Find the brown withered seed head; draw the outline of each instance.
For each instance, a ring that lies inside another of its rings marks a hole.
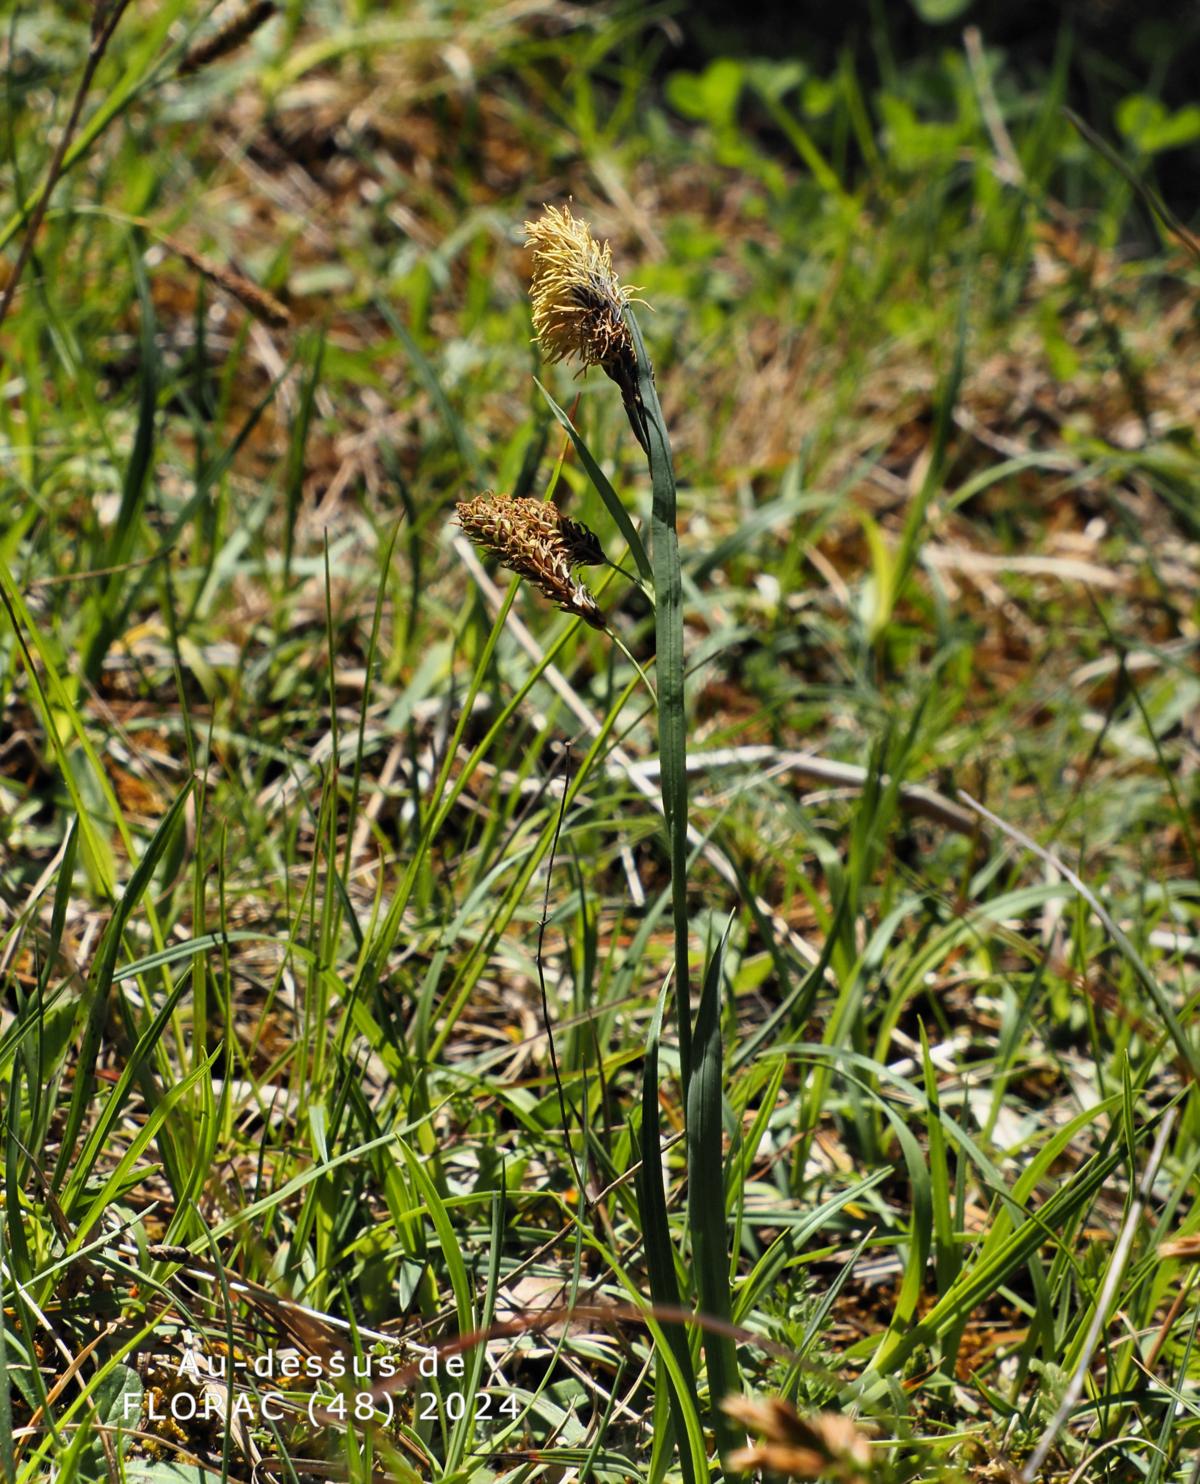
[[[604,561],[598,540],[587,527],[566,518],[551,504],[531,498],[515,498],[488,493],[456,504],[458,523],[469,539],[508,568],[529,581],[567,613],[574,614],[600,630],[606,627],[604,616],[589,590],[572,576],[572,566]]]
[[[866,1434],[854,1420],[835,1413],[816,1413],[802,1419],[790,1403],[781,1397],[753,1398],[735,1394],[724,1399],[721,1408],[750,1431],[760,1435],[760,1442],[730,1453],[727,1463],[733,1472],[760,1469],[797,1478],[816,1478],[823,1475],[838,1479],[841,1484],[866,1484],[871,1467],[871,1453]]]
[[[521,508],[524,518],[544,531],[549,539],[561,542],[572,566],[605,564],[606,559],[597,536],[585,524],[568,519],[552,502],[526,497],[512,499],[513,505]]]
[[[1193,1235],[1172,1239],[1159,1243],[1156,1250],[1160,1260],[1178,1259],[1187,1262],[1200,1261],[1200,1237]]]

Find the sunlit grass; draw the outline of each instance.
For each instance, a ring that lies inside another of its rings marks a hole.
[[[1192,1268],[1156,1245],[1196,1235],[1195,976],[1200,910],[1196,838],[1195,267],[1172,246],[1135,239],[1127,180],[1063,120],[1068,53],[1035,82],[969,47],[877,84],[847,61],[825,79],[727,57],[688,73],[650,47],[640,24],[542,8],[451,18],[435,5],[278,15],[215,72],[172,78],[189,39],[161,10],[124,16],[5,326],[0,421],[0,1105],[3,1109],[0,1469],[7,1480],[248,1478],[255,1458],[338,1460],[354,1479],[696,1478],[718,1463],[719,1391],[731,1384],[861,1420],[878,1480],[961,1477],[998,1456],[1020,1471],[1043,1438],[1063,1476],[1119,1458],[1151,1482],[1182,1475],[1197,1445]],[[572,195],[646,301],[640,396],[658,401],[675,463],[669,502],[604,375],[538,364],[521,223]],[[455,549],[454,505],[484,492],[552,499],[626,570],[589,575],[613,638]],[[82,22],[18,16],[8,63],[12,198],[28,199],[46,167],[58,82],[77,78],[87,42]],[[221,1391],[179,1378],[185,1326],[203,1355],[294,1350],[314,1361],[269,1421],[248,1382]],[[289,307],[292,329],[267,323],[138,220],[256,282]],[[401,1378],[338,1416],[331,1356]],[[169,1421],[175,1394],[246,1400],[248,1423]],[[662,796],[687,804],[669,841]],[[436,1345],[438,1375],[411,1370]]]

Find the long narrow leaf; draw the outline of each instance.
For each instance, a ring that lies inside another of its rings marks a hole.
[[[685,1090],[690,1076],[692,1034],[688,953],[687,865],[688,788],[686,768],[686,733],[682,583],[676,526],[676,488],[668,434],[642,336],[631,309],[625,311],[637,357],[639,394],[644,408],[652,486],[651,548],[655,601],[661,787],[671,866],[673,918],[675,938],[675,985],[681,1066]]]
[[[697,1284],[703,1314],[730,1323],[732,1318],[722,1142],[723,1130],[723,1074],[720,1018],[723,963],[729,928],[728,923],[708,966],[697,1017],[692,1074],[687,1091],[687,1132],[689,1219]],[[710,1421],[724,1456],[742,1441],[728,1416],[721,1409],[721,1400],[740,1389],[735,1345],[726,1333],[705,1329],[703,1339],[710,1393]]]
[[[587,474],[631,552],[643,581],[648,584],[653,584],[653,570],[643,542],[624,505],[596,461],[568,415],[559,405],[541,382],[534,378],[536,384],[548,403],[552,412],[571,440]]]
[[[128,578],[125,568],[135,548],[137,534],[148,494],[153,459],[161,365],[157,341],[157,320],[138,241],[129,248],[140,316],[138,413],[134,439],[124,473],[121,498],[104,555],[104,566],[114,569],[98,591],[94,601],[95,619],[84,653],[83,673],[93,684],[98,680],[104,657],[123,624],[126,609],[121,599]]]
[[[636,1179],[651,1294],[656,1306],[676,1310],[680,1304],[664,1189],[659,1127],[659,1094],[658,1049],[667,986],[663,988],[649,1029],[643,1075],[640,1156]],[[664,1324],[662,1329],[694,1408],[695,1384],[686,1334],[678,1324]],[[671,1415],[680,1444],[680,1458],[688,1484],[697,1484],[688,1451],[681,1445],[685,1433],[683,1410],[688,1402],[670,1385]]]
[[[154,872],[181,817],[193,784],[189,779],[163,818],[146,848],[117,904],[103,936],[88,989],[90,1002],[86,1009],[86,1022],[79,1054],[75,1086],[61,1138],[61,1150],[54,1174],[53,1189],[61,1189],[95,1086],[94,1066],[107,1016],[109,995],[125,928],[134,909],[150,885]]]

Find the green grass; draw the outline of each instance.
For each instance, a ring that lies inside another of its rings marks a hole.
[[[718,1404],[732,1386],[861,1419],[881,1484],[973,1477],[998,1457],[1019,1472],[1045,1441],[1044,1478],[1186,1480],[1200,1439],[1194,1269],[1157,1244],[1199,1232],[1197,790],[1196,265],[1144,203],[1167,149],[1195,149],[1188,114],[1155,113],[1150,82],[1112,101],[1112,76],[1066,35],[1040,71],[937,32],[902,65],[880,27],[824,75],[793,62],[723,58],[688,71],[635,10],[510,13],[422,4],[290,7],[217,69],[173,78],[199,8],[135,6],[118,24],[0,337],[0,1479],[166,1481],[306,1477],[305,1460],[338,1464],[352,1480],[707,1479],[738,1439]],[[609,381],[540,365],[531,335],[521,223],[570,195],[643,299],[643,401],[662,404],[648,464]],[[456,549],[453,501],[486,489],[552,496],[626,569],[595,584],[622,647]],[[35,10],[15,17],[4,57],[5,263],[12,265],[87,52],[86,23]],[[160,244],[164,233],[284,298],[294,323],[274,330]],[[223,1386],[179,1371],[185,1356],[235,1354],[276,1368]],[[1081,68],[1103,104],[1087,122],[1119,155],[1092,146],[1060,111]],[[334,1357],[379,1383],[368,1407],[336,1379]],[[916,785],[969,809],[931,820]]]

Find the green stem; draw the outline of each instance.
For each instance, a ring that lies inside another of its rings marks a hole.
[[[615,644],[630,662],[646,687],[655,705],[659,702],[653,685],[645,671],[619,635],[613,630],[609,628],[608,633]]]
[[[691,1070],[692,1019],[688,947],[687,866],[688,790],[686,768],[686,719],[684,703],[684,658],[681,573],[676,524],[676,489],[669,438],[642,335],[629,306],[624,310],[636,353],[639,392],[652,483],[651,558],[655,593],[656,655],[659,722],[660,778],[671,868],[677,1020],[681,1074],[686,1096]]]

